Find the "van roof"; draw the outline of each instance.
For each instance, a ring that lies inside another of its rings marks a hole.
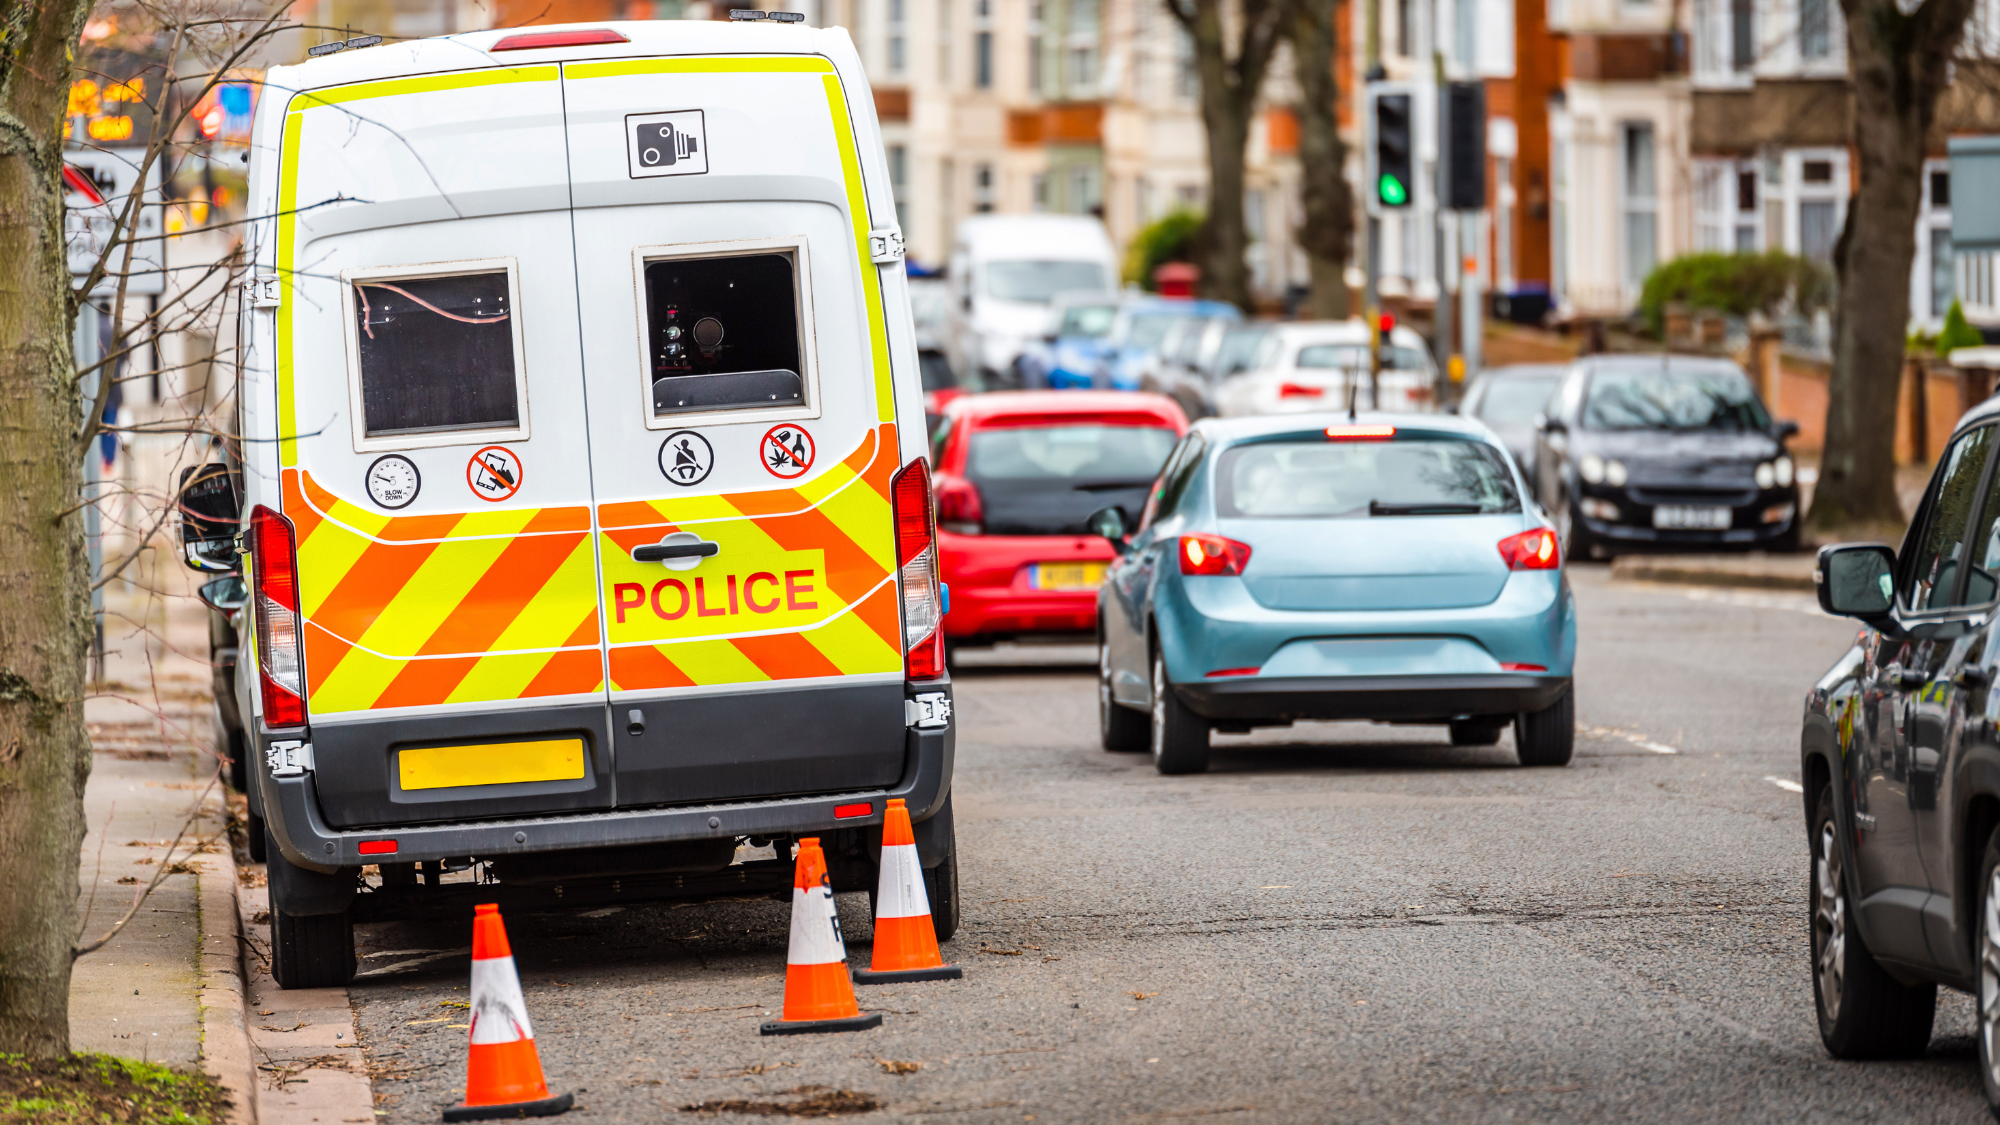
[[[270,84],[287,92],[411,75],[483,68],[586,61],[597,59],[733,53],[851,55],[852,43],[844,28],[815,29],[796,24],[686,20],[606,21],[478,31],[346,50],[273,70],[283,72],[283,79]],[[629,42],[493,52],[491,48],[508,36],[610,28]]]

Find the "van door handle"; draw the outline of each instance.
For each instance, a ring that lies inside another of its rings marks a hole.
[[[632,548],[631,557],[637,562],[654,562],[672,559],[713,557],[719,553],[719,544],[711,541],[645,544]]]

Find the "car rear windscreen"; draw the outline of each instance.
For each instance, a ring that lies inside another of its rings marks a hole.
[[[1109,288],[1112,280],[1102,266],[1094,262],[1029,260],[1025,261],[992,261],[983,267],[988,295],[998,299],[1047,304],[1060,292],[1075,290],[1103,290]]]
[[[1397,515],[1426,515],[1425,506],[1440,506],[1434,514],[1474,514],[1468,506],[1477,505],[1478,514],[1520,512],[1521,504],[1502,453],[1484,443],[1451,439],[1401,439],[1381,442],[1284,441],[1233,446],[1220,453],[1215,471],[1217,512],[1225,518],[1367,517],[1391,506]]]
[[[1507,427],[1524,426],[1532,422],[1536,415],[1543,412],[1559,380],[1557,376],[1545,377],[1511,377],[1495,379],[1485,390],[1476,413],[1481,420],[1493,425]]]
[[[965,476],[980,492],[986,533],[1000,535],[1087,534],[1086,520],[1096,509],[1115,505],[1124,509],[1129,524],[1135,524],[1148,488],[1179,438],[1171,428],[1128,425],[1080,424],[1059,426],[1028,426],[978,430],[971,435]]]
[[[1323,344],[1302,347],[1295,364],[1300,369],[1328,369],[1367,370],[1369,365],[1369,353],[1367,345],[1351,344]],[[1383,368],[1389,370],[1422,370],[1424,366],[1422,354],[1413,348],[1397,345],[1385,345],[1381,350]]]

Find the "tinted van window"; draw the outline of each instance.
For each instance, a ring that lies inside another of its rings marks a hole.
[[[506,270],[432,277],[400,277],[353,281],[362,412],[367,437],[376,437],[460,429],[512,428],[520,424],[512,296]]]
[[[782,252],[720,257],[672,259],[648,262],[644,271],[653,413],[657,416],[732,407],[800,405],[804,400],[798,310],[799,302],[793,254]]]
[[[1093,511],[1112,504],[1122,507],[1131,523],[1144,501],[1145,493],[1178,438],[1170,428],[1085,424],[988,429],[970,433],[966,477],[980,492],[987,534],[1087,534],[1085,522]]]
[[[1522,508],[1502,453],[1481,442],[1439,439],[1368,442],[1289,441],[1234,446],[1220,453],[1215,474],[1217,512],[1226,518],[1370,517],[1371,506],[1476,505],[1479,513],[1519,512]]]

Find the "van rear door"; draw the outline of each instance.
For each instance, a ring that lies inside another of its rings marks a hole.
[[[817,55],[641,58],[564,65],[585,377],[598,522],[620,805],[669,804],[850,790],[892,785],[904,771],[903,664],[890,483],[900,465],[883,309],[849,104],[832,64]]]
[[[548,65],[436,74],[334,87],[293,95],[283,128],[276,235],[282,303],[275,313],[282,505],[296,532],[308,702],[321,810],[338,827],[609,806],[612,792],[591,512],[559,71]]]

